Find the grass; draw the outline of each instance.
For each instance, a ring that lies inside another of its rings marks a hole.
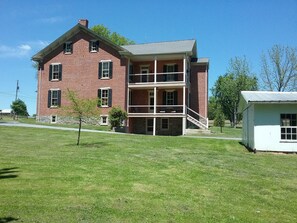
[[[76,132],[14,127],[0,127],[0,222],[36,222],[297,222],[297,174],[296,155],[289,155],[265,153],[250,153],[236,141],[179,137],[159,137],[136,135],[123,135],[88,133],[83,133],[80,147],[76,145]]]

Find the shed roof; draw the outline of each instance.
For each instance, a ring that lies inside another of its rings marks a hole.
[[[281,102],[279,103],[286,102],[297,102],[297,92],[281,92],[261,91],[242,91],[241,94],[244,99],[247,103],[252,102],[257,102],[270,103]]]
[[[181,40],[179,41],[164,42],[148,43],[144,44],[126,45],[125,45],[121,47],[125,49],[134,55],[149,55],[154,54],[152,55],[165,54],[185,53],[189,53],[195,55],[196,55],[196,41],[194,40]]]

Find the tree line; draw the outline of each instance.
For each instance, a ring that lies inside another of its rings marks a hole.
[[[262,90],[283,92],[286,91],[297,91],[297,48],[287,46],[275,45],[261,56],[261,72],[258,78],[254,73],[252,73],[250,65],[245,57],[237,57],[230,59],[229,65],[226,74],[219,76],[211,90],[212,95],[209,99],[209,112],[208,117],[215,120],[215,124],[223,125],[222,119],[228,119],[230,122],[232,127],[235,127],[241,119],[241,114],[239,114],[238,109],[241,91],[249,91]]]

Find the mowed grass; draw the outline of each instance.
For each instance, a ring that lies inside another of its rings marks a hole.
[[[192,222],[297,222],[297,155],[292,155],[264,153],[251,154],[236,141],[179,137],[168,137],[88,133],[82,133],[81,146],[76,146],[76,132],[14,127],[0,127],[0,222]]]

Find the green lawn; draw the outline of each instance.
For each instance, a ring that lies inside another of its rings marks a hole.
[[[124,135],[89,133],[82,132],[81,146],[76,146],[76,132],[14,127],[0,127],[0,222],[130,222],[297,222],[297,155],[291,155],[264,153],[251,154],[236,141],[179,137],[159,137],[136,135]]]

